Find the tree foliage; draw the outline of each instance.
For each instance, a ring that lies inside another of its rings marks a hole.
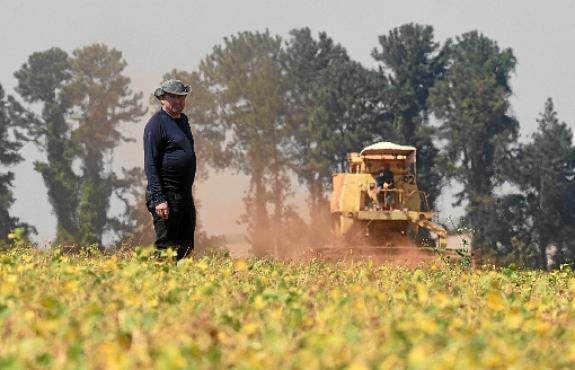
[[[81,164],[80,198],[78,212],[80,243],[84,245],[95,243],[100,244],[108,221],[107,215],[110,203],[110,197],[113,191],[123,186],[108,164],[111,160],[114,148],[121,142],[133,140],[123,135],[119,128],[122,123],[136,123],[146,113],[141,103],[142,93],[134,93],[129,89],[130,79],[122,74],[126,66],[121,52],[101,44],[94,44],[74,51],[71,66],[72,78],[63,92],[74,106],[73,117],[75,127],[70,136]]]
[[[309,194],[310,216],[313,243],[318,243],[325,239],[329,220],[326,193],[330,189],[332,172],[344,170],[347,154],[372,142],[379,131],[376,126],[376,107],[379,88],[376,74],[362,67],[359,63],[352,61],[343,47],[336,43],[324,33],[319,33],[315,40],[308,28],[292,30],[286,48],[284,64],[288,81],[288,128],[289,144],[287,148],[291,169],[295,172],[300,182],[306,185]]]
[[[130,80],[122,74],[126,64],[120,51],[101,44],[95,44],[74,51],[72,57],[58,47],[32,54],[15,76],[18,81],[17,91],[28,104],[39,104],[42,108],[39,115],[31,108],[25,108],[14,99],[12,103],[14,116],[30,137],[46,154],[46,162],[35,162],[35,169],[40,172],[48,189],[48,196],[58,222],[55,243],[100,244],[107,225],[113,224],[107,216],[110,198],[113,192],[122,188],[122,183],[111,170],[111,161],[113,150],[120,142],[129,140],[119,129],[119,125],[125,122],[136,122],[144,112],[140,102],[141,94],[133,94],[129,88]]]
[[[13,165],[21,161],[22,157],[18,153],[21,147],[21,143],[11,138],[10,133],[12,123],[8,113],[8,108],[4,90],[0,84],[0,165],[3,169],[8,166]],[[18,218],[11,216],[9,212],[10,207],[14,202],[14,198],[11,189],[14,176],[13,172],[0,172],[0,246],[8,235],[8,233],[18,225]]]
[[[257,32],[245,32],[224,39],[224,44],[215,46],[212,51],[201,63],[199,71],[216,103],[216,113],[212,118],[215,124],[224,128],[227,134],[224,151],[229,155],[229,166],[250,176],[250,188],[245,198],[246,204],[246,218],[254,252],[258,255],[271,253],[273,247],[278,248],[279,241],[277,237],[282,220],[286,196],[289,191],[289,183],[286,173],[285,158],[280,150],[285,136],[285,81],[282,71],[281,61],[282,55],[281,38],[271,36],[267,31],[263,33]],[[268,202],[273,207],[272,214],[268,210]]]
[[[447,47],[441,47],[434,39],[433,27],[410,23],[393,29],[386,35],[379,36],[380,49],[374,49],[372,55],[375,60],[382,63],[380,72],[386,81],[382,102],[386,106],[387,114],[393,123],[396,132],[390,132],[388,141],[398,141],[418,148],[417,159],[418,183],[423,190],[428,193],[430,206],[434,204],[441,191],[442,183],[442,177],[437,164],[437,156],[439,152],[433,140],[435,130],[428,122],[429,110],[428,101],[429,91],[437,81],[443,77],[446,65]]]
[[[16,90],[27,104],[41,104],[41,112],[38,116],[30,110],[26,110],[16,101],[12,99],[12,113],[19,125],[25,128],[27,132],[26,138],[34,142],[46,155],[46,162],[38,161],[34,162],[34,167],[42,176],[48,191],[48,198],[57,220],[56,243],[74,242],[78,237],[78,224],[75,211],[78,204],[77,194],[78,179],[72,168],[74,157],[74,150],[70,137],[71,126],[67,119],[68,112],[72,105],[62,94],[62,89],[71,77],[70,62],[67,53],[57,47],[45,51],[32,53],[25,64],[14,74],[18,82]]]
[[[507,248],[507,252],[522,258],[521,262],[534,267],[546,268],[550,265],[564,263],[575,263],[575,218],[573,211],[575,204],[575,149],[572,142],[572,132],[566,123],[559,121],[552,99],[549,98],[545,103],[544,109],[537,120],[539,129],[532,135],[532,141],[518,148],[505,175],[521,192],[507,197],[516,197],[515,204],[522,218],[504,219],[502,223],[511,232],[501,237]],[[547,256],[553,251],[553,260],[549,262]]]
[[[510,113],[509,98],[512,92],[509,81],[516,64],[516,59],[510,49],[500,50],[496,42],[475,31],[456,37],[456,41],[449,49],[449,62],[445,76],[432,87],[430,93],[430,105],[432,111],[441,123],[439,135],[445,140],[445,152],[450,166],[447,176],[463,184],[463,190],[457,195],[458,203],[466,201],[466,217],[470,227],[474,230],[473,247],[480,249],[489,245],[487,225],[495,206],[494,188],[500,181],[500,170],[509,148],[516,140],[519,128],[518,123]]]

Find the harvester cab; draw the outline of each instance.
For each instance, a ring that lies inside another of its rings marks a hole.
[[[417,248],[422,247],[443,248],[446,244],[447,232],[443,227],[433,222],[434,213],[429,207],[426,194],[418,189],[416,167],[416,148],[412,146],[400,145],[388,142],[379,142],[364,148],[360,153],[349,153],[347,157],[347,172],[334,174],[333,179],[333,191],[330,202],[333,233],[336,238],[348,245],[368,245],[383,248],[388,247]]]

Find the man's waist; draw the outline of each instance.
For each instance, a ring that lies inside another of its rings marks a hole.
[[[164,189],[160,192],[154,193],[150,191],[146,191],[146,201],[151,201],[152,203],[156,203],[162,201],[173,201],[188,200],[192,199],[192,195],[191,186],[186,190],[176,190]]]
[[[165,197],[166,197],[168,201],[188,200],[192,198],[192,195],[191,190],[188,192],[180,192],[166,191],[165,193]]]

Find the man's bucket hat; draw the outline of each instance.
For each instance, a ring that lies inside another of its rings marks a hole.
[[[154,96],[159,99],[165,94],[179,95],[182,96],[187,95],[191,90],[191,85],[185,85],[182,81],[174,79],[170,79],[163,82],[159,88],[154,91]]]

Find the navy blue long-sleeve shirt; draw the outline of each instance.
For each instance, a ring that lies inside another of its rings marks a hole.
[[[171,192],[190,196],[196,170],[196,158],[194,148],[194,142],[187,117],[183,113],[178,119],[174,119],[161,109],[151,117],[144,130],[144,169],[148,182],[147,189],[152,207],[167,200],[166,193]]]

